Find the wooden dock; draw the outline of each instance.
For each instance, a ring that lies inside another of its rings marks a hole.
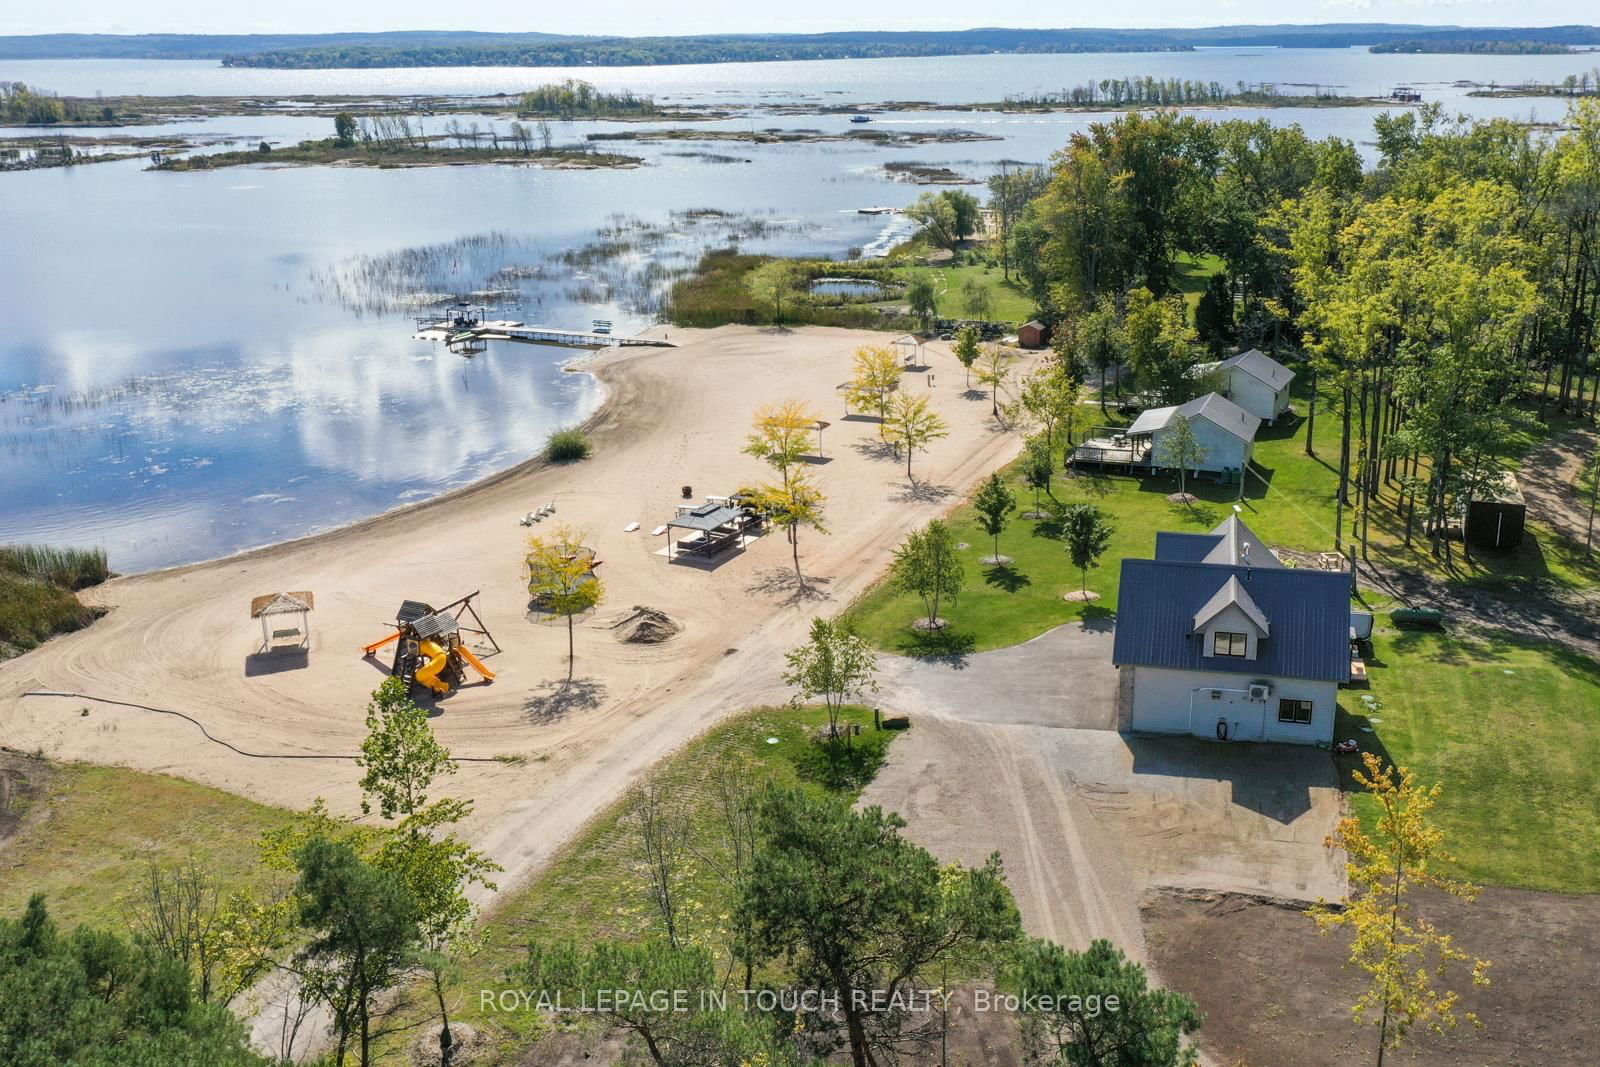
[[[444,341],[452,345],[465,342],[497,340],[591,349],[607,347],[678,347],[671,342],[655,338],[619,336],[606,333],[558,329],[508,320],[471,320],[463,324],[458,320],[442,317],[434,319],[418,319],[414,340]]]

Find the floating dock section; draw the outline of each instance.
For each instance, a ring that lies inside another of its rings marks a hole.
[[[678,347],[671,342],[655,338],[619,336],[600,332],[565,330],[507,320],[488,320],[441,317],[417,320],[416,340],[444,341],[451,346],[496,340],[592,349],[606,347]]]

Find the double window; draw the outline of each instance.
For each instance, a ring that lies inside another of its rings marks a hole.
[[[1247,656],[1247,635],[1243,633],[1216,631],[1213,637],[1213,644],[1212,655],[1217,656],[1237,657],[1241,658]]]
[[[1279,723],[1311,724],[1313,716],[1313,702],[1308,700],[1292,699],[1284,698],[1279,701],[1278,719]]]

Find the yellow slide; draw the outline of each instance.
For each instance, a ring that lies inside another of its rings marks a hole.
[[[437,696],[448,695],[450,684],[438,676],[444,670],[449,661],[449,651],[433,641],[425,641],[420,644],[420,654],[429,661],[418,669],[414,675],[415,680],[426,686]]]
[[[456,650],[476,671],[482,675],[487,682],[493,682],[496,674],[488,668],[464,645],[458,645]]]

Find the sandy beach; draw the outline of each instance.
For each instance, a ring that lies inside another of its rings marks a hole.
[[[477,590],[477,608],[504,651],[487,662],[499,676],[493,685],[470,683],[439,704],[435,731],[464,763],[448,790],[476,801],[468,834],[508,870],[501,887],[514,885],[652,763],[730,712],[788,697],[779,680],[783,652],[799,642],[812,616],[837,612],[882,572],[906,531],[949,508],[984,475],[1016,455],[1021,440],[995,426],[987,394],[965,394],[961,368],[942,343],[925,350],[930,371],[907,372],[902,388],[928,396],[951,430],[916,461],[918,484],[879,442],[877,420],[846,414],[841,390],[857,346],[888,341],[882,334],[815,328],[793,331],[728,327],[709,332],[671,331],[676,349],[610,350],[583,365],[607,384],[608,401],[591,421],[594,458],[567,467],[528,463],[457,493],[322,535],[204,564],[113,580],[89,595],[111,611],[91,627],[0,666],[0,740],[15,749],[184,776],[273,804],[301,807],[322,796],[337,810],[355,811],[357,771],[344,759],[249,758],[211,741],[185,719],[71,697],[24,696],[35,691],[74,693],[183,712],[238,749],[277,756],[348,755],[360,748],[366,699],[387,674],[388,658],[363,659],[361,647],[386,635],[404,598],[442,605]],[[651,530],[671,517],[687,484],[699,499],[769,476],[763,464],[739,451],[758,407],[790,398],[804,399],[830,425],[821,437],[825,458],[809,467],[826,497],[827,536],[801,531],[801,559],[813,591],[797,598],[788,547],[781,534],[767,536],[710,567],[669,563]],[[525,513],[553,500],[558,520],[586,530],[601,559],[607,600],[578,627],[574,683],[566,685],[566,629],[530,620],[522,570]],[[262,631],[248,615],[251,597],[283,590],[314,592],[309,655],[299,663],[256,656]],[[610,626],[638,603],[659,609],[684,626],[678,637],[657,646],[622,644]]]

